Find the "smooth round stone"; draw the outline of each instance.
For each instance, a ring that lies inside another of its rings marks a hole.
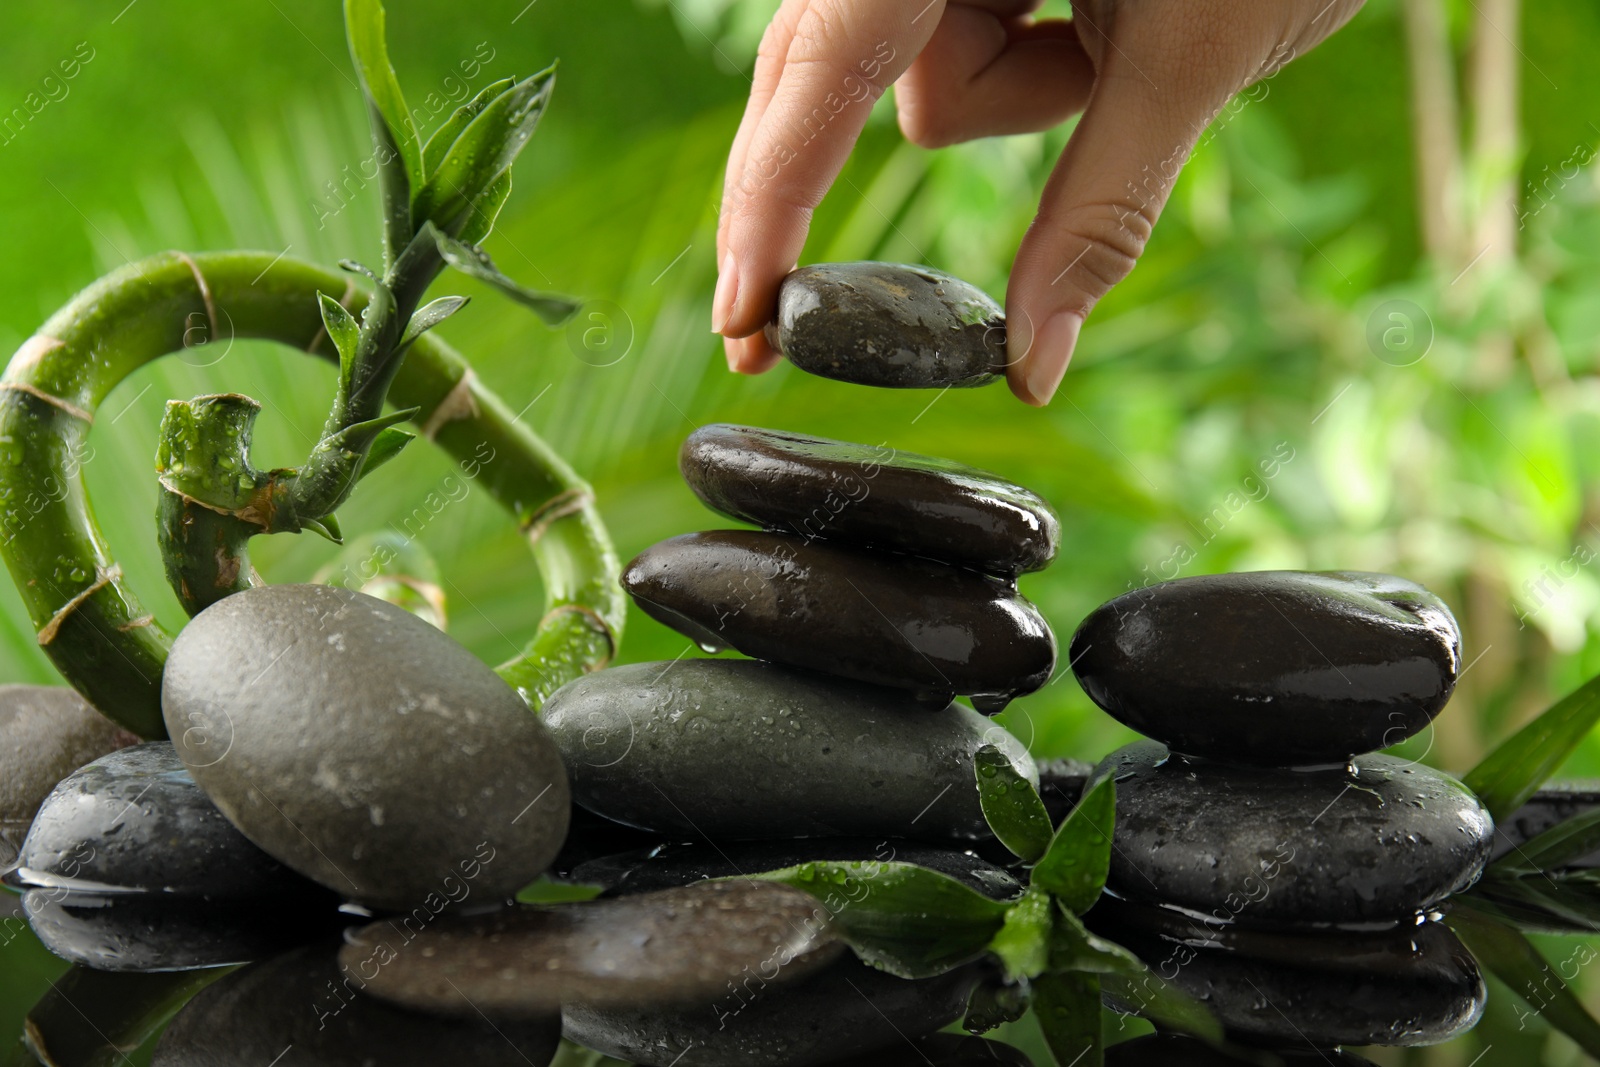
[[[977,386],[997,380],[1007,368],[1004,310],[984,292],[950,275],[926,267],[876,262],[809,265],[792,271],[779,286],[777,319],[766,328],[769,341],[798,368],[819,376],[852,383],[889,388],[939,388]]]
[[[1060,534],[1059,520],[1048,504],[1031,491],[981,470],[945,459],[769,429],[719,424],[699,428],[684,442],[678,462],[687,483],[706,506],[729,517],[804,538],[853,542],[936,559],[1007,577],[1047,566],[1056,555]]]
[[[1157,1033],[1111,1046],[1105,1050],[1105,1067],[1239,1067],[1261,1067],[1258,1058],[1242,1058],[1214,1048],[1204,1041],[1178,1034]],[[1372,1061],[1348,1051],[1328,1049],[1312,1051],[1274,1050],[1273,1054],[1288,1067],[1372,1067]]]
[[[61,779],[97,757],[138,742],[139,738],[101,715],[70,688],[14,684],[0,686],[0,871],[12,867],[38,807]]]
[[[1449,700],[1460,668],[1461,636],[1449,609],[1423,587],[1393,576],[1372,573],[1264,571],[1177,579],[1127,593],[1100,606],[1083,622],[1071,641],[1069,661],[1088,696],[1120,722],[1183,753],[1257,765],[1296,766],[1344,762],[1349,756],[1393,746],[1426,727]]]
[[[1107,900],[1098,905],[1088,920],[1096,931],[1121,943],[1183,991],[1205,1004],[1234,1039],[1281,1048],[1326,1050],[1342,1045],[1412,1046],[1441,1043],[1470,1029],[1481,1016],[1488,995],[1476,961],[1445,924],[1429,920],[1377,932],[1269,932],[1233,929],[1221,931],[1174,914]],[[1140,1004],[1107,997],[1115,1009],[1138,1012]]]
[[[827,966],[845,951],[826,911],[811,894],[778,883],[731,881],[705,883],[619,899],[555,906],[506,909],[476,916],[445,918],[416,931],[383,921],[347,935],[340,963],[362,975],[375,971],[368,992],[412,1010],[465,1017],[515,1018],[546,1015],[576,1001],[599,1009],[711,1003],[755,973],[771,984],[797,982]]]
[[[1038,760],[1039,792],[1053,823],[1058,825],[1076,805],[1082,794],[1084,788],[1094,771],[1094,764],[1070,758]]]
[[[562,844],[571,812],[565,772],[547,733],[509,686],[455,640],[400,608],[353,591],[319,585],[277,585],[235,593],[196,616],[178,636],[163,675],[163,711],[180,756],[216,804],[252,841],[289,866],[350,899],[378,908],[404,910],[436,900],[474,906],[508,898],[543,872]]]
[[[713,1001],[678,1007],[592,1008],[571,1003],[563,1011],[564,1032],[570,1040],[624,1062],[652,1067],[811,1067],[885,1048],[893,1048],[933,1033],[963,1016],[969,995],[984,971],[974,964],[931,979],[908,981],[869,967],[847,953],[825,970],[799,982],[765,986],[756,975]]]
[[[252,897],[211,898],[161,893],[96,893],[36,889],[27,891],[22,898],[30,927],[48,950],[65,960],[99,971],[135,972],[174,971],[242,964],[269,957],[303,943],[314,934],[332,932],[349,921],[337,912],[337,899],[319,890],[314,897],[274,898]]]
[[[865,1054],[831,1062],[827,1067],[999,1067],[1033,1067],[1033,1061],[1018,1048],[998,1041],[949,1033],[936,1033],[902,1044],[879,1048]]]
[[[242,835],[198,786],[169,742],[152,742],[115,751],[84,766],[61,781],[41,805],[20,854],[17,880],[34,887],[92,891],[106,889],[227,898],[290,896],[323,898],[322,891],[272,858]]]
[[[547,1067],[560,1044],[559,1020],[554,1017],[519,1022],[445,1019],[403,1011],[365,993],[363,976],[339,966],[334,955],[338,943],[321,941],[228,975],[190,999],[166,1029],[151,1060],[154,1067],[435,1067],[442,1064],[471,1064],[475,1067]]]
[[[710,649],[731,648],[756,658],[921,693],[940,706],[953,694],[968,694],[983,711],[998,712],[1012,697],[1037,690],[1049,680],[1057,656],[1054,635],[1036,608],[1001,581],[947,564],[756,531],[718,531],[683,535],[660,542],[640,554],[623,572],[623,585],[646,613]]]
[[[1529,841],[1555,826],[1572,818],[1600,808],[1600,780],[1581,780],[1553,782],[1541,788],[1522,806],[1498,824],[1491,862],[1519,849]],[[1600,868],[1600,849],[1569,863],[1568,868]]]
[[[543,709],[544,720],[568,764],[576,802],[608,818],[658,832],[718,840],[856,836],[984,840],[992,838],[979,803],[972,757],[984,744],[995,744],[1029,782],[1037,781],[1035,764],[1017,738],[960,703],[933,712],[904,693],[754,661],[692,659],[616,667],[578,678],[553,694]]]
[[[1023,886],[1012,873],[972,853],[911,841],[867,838],[812,838],[783,841],[760,841],[714,845],[701,843],[665,844],[599,858],[578,866],[570,873],[575,882],[603,885],[607,896],[622,896],[696,883],[703,880],[757,874],[819,861],[847,862],[870,861],[910,863],[942,873],[996,900],[1008,900],[1021,894]]]
[[[1108,887],[1125,897],[1247,925],[1276,924],[1312,925],[1381,923],[1416,915],[1471,885],[1484,870],[1495,829],[1488,811],[1460,782],[1441,772],[1387,756],[1357,756],[1351,770],[1294,771],[1234,766],[1174,757],[1159,743],[1144,741],[1119,749],[1104,762],[1115,778],[1117,815]]]

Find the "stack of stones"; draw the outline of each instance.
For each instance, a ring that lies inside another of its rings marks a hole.
[[[1392,576],[1367,573],[1258,572],[1182,579],[1131,592],[1102,605],[1083,622],[1071,644],[1071,664],[1087,694],[1113,717],[1151,738],[1114,752],[1100,766],[1117,781],[1117,818],[1108,897],[1093,916],[1165,975],[1207,1002],[1237,1037],[1330,1047],[1342,1044],[1423,1044],[1443,1040],[1473,1024],[1483,1008],[1484,988],[1472,958],[1437,917],[1436,908],[1479,878],[1494,842],[1494,824],[1479,799],[1452,777],[1411,761],[1371,753],[1420,733],[1444,707],[1460,670],[1460,635],[1448,607],[1421,586]]]

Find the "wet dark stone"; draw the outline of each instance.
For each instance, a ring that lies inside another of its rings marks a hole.
[[[996,744],[1030,782],[1037,773],[1033,761],[1015,737],[959,703],[933,712],[907,694],[755,661],[691,659],[611,668],[575,680],[551,696],[542,714],[568,765],[575,801],[607,818],[667,834],[720,840],[855,836],[985,840],[991,837],[979,803],[972,757],[983,744]]]
[[[564,881],[581,882],[574,872],[579,868],[594,861],[618,854],[651,849],[666,843],[662,834],[619,823],[574,804],[567,838],[560,852],[550,865],[547,876]]]
[[[318,943],[232,973],[196,995],[176,1016],[158,1043],[151,1063],[156,1067],[353,1067],[360,1064],[387,1067],[437,1067],[442,1064],[470,1064],[481,1067],[546,1067],[554,1057],[561,1035],[556,1017],[518,1022],[444,1019],[397,1009],[363,991],[364,977],[336,964],[337,941]]]
[[[343,588],[277,584],[236,593],[196,616],[178,636],[163,675],[163,710],[168,727],[190,772],[229,818],[265,851],[331,889],[366,905],[403,910],[438,899],[455,906],[506,899],[539,876],[562,845],[571,812],[565,774],[549,736],[511,688],[471,653],[439,630],[396,606]]]
[[[1521,807],[1497,825],[1491,863],[1562,822],[1600,807],[1600,779],[1551,782],[1540,789]],[[1572,862],[1570,868],[1600,868],[1600,849]]]
[[[913,841],[865,838],[813,838],[788,841],[765,841],[722,844],[667,844],[601,858],[579,865],[572,873],[573,881],[606,886],[605,896],[622,896],[714,879],[766,872],[818,861],[889,861],[909,863],[938,871],[994,899],[1005,900],[1020,895],[1023,886],[1012,873],[970,852],[940,848]]]
[[[1102,605],[1082,623],[1072,640],[1069,661],[1088,696],[1120,722],[1181,752],[1244,763],[1279,766],[1327,764],[1396,744],[1426,727],[1449,700],[1460,668],[1460,634],[1448,607],[1421,586],[1393,576],[1367,573],[1266,571],[1184,578],[1129,592]]]
[[[337,899],[324,891],[287,898],[253,896],[212,898],[162,893],[97,893],[34,889],[22,897],[29,924],[45,947],[60,958],[100,971],[172,971],[241,964],[273,956],[322,933],[332,933],[350,921],[337,911]]]
[[[139,890],[194,897],[233,898],[292,896],[326,899],[322,890],[274,860],[237,831],[197,785],[169,742],[151,742],[104,755],[66,777],[42,804],[23,847],[16,874],[21,883],[40,888]]]
[[[993,1067],[998,1064],[1007,1067],[1033,1067],[1033,1061],[1019,1049],[999,1041],[948,1033],[935,1033],[916,1040],[877,1049],[861,1055],[831,1062],[827,1067]]]
[[[686,440],[680,453],[680,469],[689,486],[708,507],[732,518],[804,538],[852,542],[928,557],[1007,577],[1047,567],[1057,552],[1060,522],[1048,504],[1031,491],[983,471],[949,460],[872,446],[759,428],[719,424],[699,428]]]
[[[14,684],[0,686],[0,871],[13,865],[38,807],[61,779],[101,755],[138,743],[139,738],[102,716],[70,688]]]
[[[1203,1041],[1177,1034],[1153,1034],[1107,1047],[1105,1054],[1105,1067],[1238,1067],[1261,1067],[1259,1058],[1242,1058],[1214,1048]],[[1275,1050],[1274,1054],[1287,1067],[1372,1067],[1372,1061],[1351,1052],[1334,1049],[1312,1051]]]
[[[940,706],[952,693],[967,694],[987,712],[999,711],[1011,697],[1034,691],[1047,682],[1055,664],[1055,637],[1035,607],[1000,580],[937,562],[755,531],[719,531],[675,536],[644,551],[624,570],[623,584],[645,612],[709,648],[732,648],[753,657],[921,693]]]
[[[887,388],[937,388],[979,386],[998,380],[1007,366],[1004,311],[990,296],[958,278],[926,267],[875,262],[807,265],[790,273],[779,286],[777,321],[767,327],[768,340],[796,366],[810,373],[837,380]]]
[[[340,963],[360,974],[374,973],[368,992],[412,1010],[465,1017],[515,1018],[546,1015],[567,1003],[583,1003],[597,1009],[691,1004],[702,1011],[752,974],[773,985],[798,982],[824,968],[846,951],[825,909],[810,894],[775,882],[732,881],[707,883],[610,900],[544,907],[520,907],[467,917],[447,917],[416,931],[383,921],[348,934]]]
[[[1136,906],[1105,897],[1087,919],[1092,928],[1132,950],[1155,971],[1206,1005],[1234,1039],[1281,1048],[1328,1049],[1341,1045],[1427,1045],[1445,1041],[1470,1029],[1481,1016],[1487,993],[1475,959],[1443,922],[1427,921],[1381,931],[1275,932],[1208,926],[1167,910]],[[1107,998],[1117,1010],[1139,1012],[1136,988],[1129,999]]]
[[[1398,920],[1429,908],[1476,881],[1487,860],[1495,829],[1488,811],[1461,783],[1441,772],[1383,755],[1357,756],[1354,775],[1347,770],[1297,771],[1244,767],[1171,757],[1159,743],[1146,741],[1127,746],[1107,758],[1117,789],[1115,842],[1108,885],[1122,896],[1245,924],[1350,924]]]
[[[767,987],[755,976],[713,1002],[674,1008],[633,1008],[599,1009],[572,1004],[563,1011],[565,1036],[587,1048],[645,1067],[808,1067],[899,1045],[927,1036],[962,1017],[970,992],[984,972],[974,964],[931,979],[909,981],[869,967],[847,953],[825,970],[796,983]]]
[[[1068,758],[1037,761],[1039,777],[1039,792],[1053,823],[1058,825],[1076,805],[1086,784],[1094,772],[1094,765],[1084,761]]]

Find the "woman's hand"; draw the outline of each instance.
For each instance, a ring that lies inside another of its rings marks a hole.
[[[1314,46],[1353,16],[1362,0],[1077,0],[1072,21],[1032,19],[1038,0],[785,0],[762,40],[749,102],[730,153],[718,234],[719,280],[713,305],[713,331],[725,334],[729,368],[750,374],[768,370],[778,359],[760,332],[774,311],[778,284],[800,255],[814,209],[838,175],[877,97],[894,82],[901,130],[918,145],[937,147],[986,136],[1040,131],[1084,112],[1043,193],[1040,209],[1017,254],[1007,294],[1011,389],[1028,404],[1043,405],[1057,390],[1088,312],[1137,263],[1182,165],[1203,131],[1233,95]]]

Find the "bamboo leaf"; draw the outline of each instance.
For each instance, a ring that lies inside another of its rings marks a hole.
[[[368,452],[384,431],[412,418],[421,410],[417,406],[407,409],[395,411],[377,418],[350,425],[324,439],[321,447],[337,449],[353,453]]]
[[[1222,1041],[1223,1036],[1220,1024],[1202,1004],[1151,970],[1129,950],[1090,932],[1077,917],[1058,903],[1058,911],[1053,929],[1050,966],[1052,973],[1073,971],[1098,974],[1104,990],[1136,1013],[1168,1029],[1181,1031],[1214,1043]]]
[[[1032,870],[1031,883],[1046,889],[1077,915],[1086,912],[1100,896],[1108,876],[1115,818],[1115,787],[1111,778],[1106,776],[1090,784],[1079,803],[1060,824],[1044,856]]]
[[[446,296],[435,299],[415,312],[408,323],[397,348],[404,349],[424,333],[457,312],[469,302],[469,298],[461,296]]]
[[[1008,979],[1014,982],[1039,976],[1049,964],[1053,906],[1049,894],[1033,885],[1007,909],[1002,926],[990,942],[989,948],[1002,962]]]
[[[1493,865],[1492,871],[1514,874],[1534,874],[1560,869],[1600,849],[1600,809],[1594,809],[1564,820],[1508,853]]]
[[[474,203],[469,216],[462,228],[458,238],[467,245],[477,245],[489,235],[512,189],[512,172],[507,169]]]
[[[414,236],[411,202],[411,179],[404,156],[376,105],[369,97],[367,103],[373,134],[374,149],[379,171],[385,266],[392,266]]]
[[[415,434],[394,425],[381,430],[373,440],[362,468],[360,477],[364,478],[398,455],[415,438]]]
[[[1600,718],[1600,677],[1595,677],[1559,701],[1500,745],[1465,777],[1464,782],[1483,802],[1495,820],[1506,819],[1532,796],[1578,746]]]
[[[302,529],[308,530],[337,545],[343,545],[342,531],[335,515],[326,515],[320,519],[306,518],[301,520],[300,524]]]
[[[342,375],[348,379],[351,364],[355,358],[359,345],[359,325],[349,311],[329,295],[319,292],[318,297],[322,320],[330,339],[334,344],[339,355]]]
[[[1492,872],[1470,892],[1475,905],[1490,909],[1510,924],[1525,931],[1549,933],[1591,935],[1600,932],[1600,889],[1588,877],[1592,872],[1553,875],[1508,876]]]
[[[441,256],[449,266],[469,276],[485,282],[532,310],[550,325],[561,325],[577,311],[579,304],[569,298],[526,289],[500,272],[486,252],[475,246],[469,245],[436,230],[434,236]]]
[[[457,108],[427,141],[423,151],[424,171],[427,175],[435,174],[445,158],[469,124],[495,99],[509,90],[517,81],[513,78],[505,78],[490,84],[471,100]]]
[[[987,823],[998,839],[1015,855],[1027,862],[1035,862],[1044,855],[1051,842],[1052,828],[1048,812],[1034,786],[1014,768],[1010,759],[995,746],[983,745],[974,756],[974,764],[980,803]]]
[[[1094,974],[1052,972],[1037,979],[1032,986],[1032,1004],[1047,1046],[1059,1065],[1075,1067],[1102,1067],[1104,1060],[1100,979]]]
[[[902,978],[922,978],[941,974],[981,956],[1005,920],[1006,905],[988,898],[944,874],[903,862],[852,861],[848,862],[813,862],[749,877],[788,884],[815,896],[835,919],[846,940],[864,962]]]
[[[347,35],[353,62],[364,92],[381,118],[404,163],[410,186],[416,188],[422,186],[424,178],[416,130],[387,53],[385,12],[380,0],[345,0],[344,9]]]
[[[970,995],[966,1011],[962,1021],[962,1028],[970,1034],[984,1034],[1008,1022],[1014,1022],[1023,1017],[1027,1009],[1027,999],[1022,986],[991,980],[978,982]]]

